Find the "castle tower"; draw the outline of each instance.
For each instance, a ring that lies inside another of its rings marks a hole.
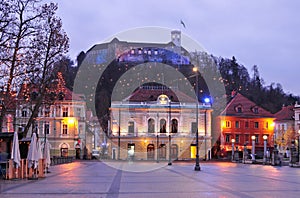
[[[176,45],[174,46],[181,47],[181,31],[177,30],[173,30],[172,32],[171,30],[171,41]]]

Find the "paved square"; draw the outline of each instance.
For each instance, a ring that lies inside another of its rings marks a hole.
[[[16,181],[4,180],[0,180],[0,187],[1,197],[99,197],[118,198],[162,197],[238,197],[300,197],[300,169],[286,166],[280,167],[265,166],[261,165],[238,164],[226,162],[200,162],[202,171],[198,172],[193,171],[194,163],[184,162],[176,162],[171,166],[166,166],[168,162],[159,162],[159,166],[156,162],[110,162],[108,167],[106,163],[95,161],[76,161],[76,162],[51,167],[51,173],[46,178],[33,181],[24,179]],[[144,173],[145,167],[151,170]],[[110,166],[119,167],[119,170]]]

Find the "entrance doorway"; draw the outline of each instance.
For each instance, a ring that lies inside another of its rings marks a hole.
[[[147,147],[147,159],[150,160],[154,160],[155,153],[154,149],[155,151],[154,144],[149,144]]]

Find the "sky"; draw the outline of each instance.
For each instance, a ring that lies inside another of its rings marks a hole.
[[[107,1],[93,0],[51,0],[58,3],[59,8],[57,15],[63,20],[63,27],[70,39],[70,46],[69,57],[74,60],[81,51],[85,52],[94,45],[107,41],[118,33],[137,28],[148,27],[158,27],[170,29],[179,29],[184,34],[196,41],[209,53],[218,57],[231,58],[235,56],[237,62],[245,66],[252,77],[252,66],[257,65],[261,76],[264,80],[266,86],[272,83],[280,83],[286,93],[300,96],[300,83],[297,83],[300,72],[300,64],[297,59],[300,54],[300,0],[253,0],[249,1],[237,0],[187,0],[183,1],[177,0],[153,0],[149,1],[133,0],[111,0]],[[157,34],[157,42],[169,42],[164,39]],[[181,19],[187,28],[180,24]]]

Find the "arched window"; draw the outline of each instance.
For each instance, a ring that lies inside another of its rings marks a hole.
[[[178,131],[178,121],[176,119],[172,119],[171,123],[172,123],[171,127],[172,125],[171,132],[173,133],[177,133]]]
[[[61,146],[61,156],[63,157],[67,157],[68,155],[68,145],[65,143],[64,142]]]
[[[148,133],[154,133],[155,127],[155,123],[154,119],[150,118],[148,121]]]
[[[160,133],[166,133],[166,120],[165,119],[161,119],[160,122]]]

